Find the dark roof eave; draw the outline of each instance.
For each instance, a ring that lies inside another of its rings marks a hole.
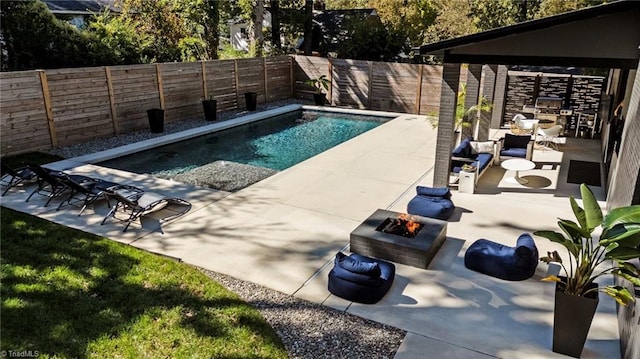
[[[640,2],[632,1],[619,1],[590,7],[540,19],[532,20],[490,30],[420,46],[420,55],[442,55],[445,50],[461,45],[467,45],[472,43],[494,39],[508,35],[512,35],[533,30],[538,30],[544,27],[549,27],[574,21],[591,18],[596,16],[623,11],[640,7]]]
[[[503,65],[520,65],[543,66],[554,66],[602,68],[610,68],[633,69],[638,67],[638,59],[599,58],[558,57],[540,56],[515,56],[493,55],[458,55],[445,52],[444,56],[438,56],[443,58],[443,62],[448,63],[494,64]]]

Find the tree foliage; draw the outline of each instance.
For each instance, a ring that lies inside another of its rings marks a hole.
[[[111,13],[107,11],[96,15],[90,23],[88,31],[94,35],[96,40],[104,46],[105,50],[111,54],[111,59],[113,64],[135,64],[148,62],[148,58],[152,56],[151,49],[153,39],[143,31],[141,29],[141,24],[136,20],[129,18],[113,17]]]
[[[0,1],[0,12],[2,70],[88,66],[115,64],[206,60],[218,58],[221,38],[228,34],[228,21],[238,17],[260,23],[256,11],[260,4],[275,6],[275,26],[263,45],[253,44],[254,54],[260,55],[263,47],[267,53],[285,53],[291,50],[298,39],[304,36],[311,37],[311,6],[323,3],[329,9],[375,8],[382,22],[372,23],[352,21],[342,30],[339,56],[363,59],[391,59],[401,51],[423,44],[574,10],[603,3],[605,0],[332,0],[267,0],[115,0],[114,4],[121,12],[96,14],[86,29],[79,30],[54,17],[40,0]],[[259,39],[262,28],[260,24],[254,35]],[[279,40],[281,36],[286,40],[281,48]]]
[[[542,0],[540,4],[539,8],[535,15],[535,18],[539,18],[546,17],[591,6],[602,4],[608,2],[605,0]]]
[[[438,14],[433,0],[415,0],[411,1],[401,0],[370,0],[368,5],[376,9],[379,16],[389,31],[404,37],[409,41],[412,46],[417,46],[422,44],[425,30],[434,22]]]
[[[435,42],[469,34],[474,33],[478,31],[472,16],[471,17],[472,9],[470,2],[462,1],[434,0],[434,5],[438,14],[433,24],[428,27],[425,33],[425,43]]]
[[[56,19],[41,1],[0,1],[0,20],[2,39],[2,70],[22,70],[38,68],[50,68],[88,66],[107,64],[112,60],[111,56],[102,45],[88,34],[79,32],[75,28],[63,21]]]
[[[393,32],[389,32],[383,24],[376,18],[367,17],[363,19],[359,18],[351,18],[346,21],[344,31],[339,38],[339,46],[337,50],[338,57],[352,59],[376,61],[387,61],[392,60],[399,52],[404,44],[404,39]]]

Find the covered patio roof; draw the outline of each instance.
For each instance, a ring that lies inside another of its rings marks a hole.
[[[446,63],[496,64],[505,65],[573,66],[582,67],[597,67],[631,69],[637,68],[640,55],[640,1],[618,1],[611,3],[521,23],[444,41],[420,46],[420,55],[428,54],[442,56]]]

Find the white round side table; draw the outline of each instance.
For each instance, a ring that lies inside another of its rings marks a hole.
[[[530,170],[535,168],[535,163],[531,161],[524,159],[509,159],[501,162],[501,167],[507,170],[515,171],[515,176],[511,178],[508,178],[505,180],[513,183],[527,184],[528,180],[519,177],[519,171],[523,171]]]

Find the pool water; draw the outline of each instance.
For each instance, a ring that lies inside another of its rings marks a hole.
[[[136,173],[147,173],[166,178],[220,160],[229,161],[277,170],[283,170],[376,127],[390,118],[305,111],[294,112],[265,119],[236,127],[121,157],[100,163],[100,165]]]

